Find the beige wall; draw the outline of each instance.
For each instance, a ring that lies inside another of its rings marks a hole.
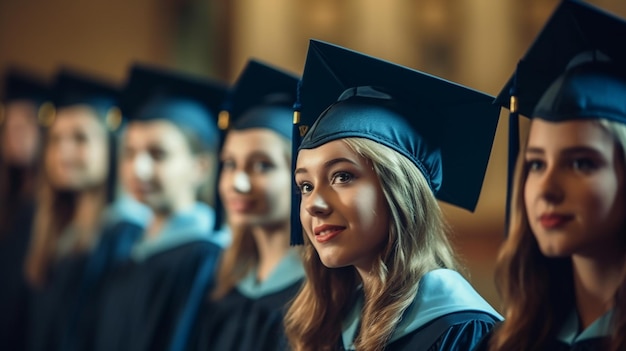
[[[0,71],[11,61],[29,66],[50,76],[61,63],[111,77],[118,82],[122,82],[129,63],[136,60],[169,66],[232,80],[251,56],[266,60],[295,72],[301,72],[309,38],[318,38],[441,76],[495,95],[508,78],[516,64],[559,0],[421,0],[417,1],[395,0],[147,0],[1,0],[0,5]],[[497,297],[492,283],[493,263],[502,238],[506,180],[507,117],[503,111],[478,208],[473,214],[445,205],[444,209],[454,228],[453,241],[470,269],[471,279],[485,296],[497,305]],[[591,1],[625,18],[626,3],[610,0]]]

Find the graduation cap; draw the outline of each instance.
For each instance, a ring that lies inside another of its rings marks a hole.
[[[510,115],[507,202],[507,222],[509,211],[509,201],[516,158],[519,151],[519,126],[518,113],[531,118],[536,117],[553,120],[563,120],[579,118],[604,118],[626,122],[624,92],[623,69],[613,63],[626,63],[626,47],[615,39],[626,37],[626,21],[581,1],[565,0],[559,4],[532,45],[520,60],[514,73],[502,90],[496,100],[496,104],[510,109]]]
[[[122,102],[122,110],[129,120],[146,121],[162,119],[167,120],[183,129],[193,131],[206,146],[213,150],[217,149],[219,142],[219,133],[215,122],[226,93],[226,88],[224,84],[170,70],[135,63],[131,68],[127,84],[124,90]]]
[[[221,129],[231,128],[240,130],[251,128],[268,128],[291,140],[291,121],[293,113],[293,105],[296,99],[296,91],[299,78],[278,68],[257,60],[251,59],[243,70],[231,91],[226,106],[230,120],[226,121],[221,117],[220,125]]]
[[[32,102],[39,109],[38,114],[39,120],[45,119],[46,113],[51,107],[50,98],[51,100],[51,92],[49,86],[44,80],[36,74],[20,67],[12,66],[5,71],[2,101],[0,104],[0,123],[4,122],[4,104],[10,103],[15,101],[26,100]]]
[[[94,109],[98,118],[103,121],[110,131],[116,131],[122,123],[122,114],[118,107],[120,96],[120,88],[105,79],[66,68],[62,68],[55,76],[52,88],[52,101],[56,110],[66,107],[77,105],[87,105]],[[45,123],[51,125],[56,115],[53,112]]]
[[[243,130],[253,128],[262,128],[271,130],[290,140],[292,136],[292,127],[293,105],[296,99],[296,92],[299,79],[298,77],[279,68],[255,59],[250,59],[230,91],[224,105],[224,110],[220,113],[218,125],[225,134],[229,129],[236,130]],[[216,198],[216,226],[220,226],[222,221],[222,211],[221,200],[218,194]]]
[[[295,129],[294,144],[301,140],[298,149],[310,149],[340,138],[358,137],[369,139],[391,148],[411,160],[423,174],[437,198],[473,212],[477,203],[488,162],[499,115],[499,107],[492,104],[493,98],[487,95],[437,77],[327,43],[311,39],[300,89],[299,109],[301,114],[294,116]],[[292,207],[292,244],[302,243],[301,225],[299,221],[299,197],[294,197]]]

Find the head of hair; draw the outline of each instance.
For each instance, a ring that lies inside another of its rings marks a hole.
[[[73,220],[77,210],[77,201],[79,193],[74,191],[61,190],[53,188],[47,178],[45,172],[38,178],[37,193],[37,207],[34,218],[31,241],[25,262],[25,272],[27,280],[34,286],[41,286],[46,282],[47,269],[55,254],[57,244],[63,232]],[[94,107],[93,111],[101,123],[101,127],[107,131],[108,157],[107,163],[108,169],[105,183],[96,191],[101,194],[101,210],[114,200],[116,192],[117,166],[117,138],[115,132],[110,130],[105,122],[105,114]],[[75,247],[72,248],[72,252],[83,252],[90,249],[94,242],[97,231],[96,227],[98,223],[94,223],[94,228],[85,231],[81,231]],[[48,136],[44,135],[44,148],[48,141]],[[45,164],[45,155],[39,161]],[[40,169],[46,169],[41,164]]]
[[[370,140],[361,138],[347,138],[342,140],[356,153],[369,161],[382,187],[390,216],[387,242],[374,263],[372,270],[376,278],[366,293],[359,334],[354,342],[357,350],[382,350],[405,311],[415,297],[420,279],[428,272],[438,268],[456,268],[456,260],[446,235],[446,226],[440,207],[424,176],[410,160],[392,149]],[[333,350],[341,338],[341,322],[355,301],[360,278],[354,267],[328,268],[323,265],[310,240],[304,239],[304,266],[308,278],[285,316],[286,333],[293,350]]]
[[[553,340],[571,311],[575,308],[575,304],[572,263],[570,258],[548,258],[541,253],[538,243],[530,227],[524,201],[524,189],[529,170],[524,161],[524,150],[518,156],[515,173],[508,236],[499,253],[496,266],[496,285],[503,301],[506,322],[495,331],[490,343],[490,350],[521,350],[542,349],[548,341]],[[626,124],[600,119],[592,121],[613,136],[620,161],[626,165],[625,151],[626,147]],[[626,275],[615,296],[615,312],[613,320],[613,329],[620,332],[626,325]],[[606,349],[619,350],[626,348],[626,336],[619,332],[614,332],[611,345],[606,345]]]
[[[259,263],[259,254],[257,246],[252,233],[252,229],[248,226],[236,226],[231,224],[230,228],[232,236],[232,244],[222,253],[221,263],[219,267],[215,286],[211,294],[211,299],[218,300],[227,295],[240,280],[252,269]],[[282,141],[286,165],[291,165],[291,141],[277,133]],[[285,218],[285,223],[289,223],[290,218]]]

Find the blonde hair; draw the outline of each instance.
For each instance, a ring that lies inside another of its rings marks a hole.
[[[570,258],[548,258],[542,254],[530,227],[523,197],[528,171],[524,161],[524,150],[522,150],[517,159],[511,207],[509,234],[499,253],[496,266],[496,284],[503,301],[506,322],[495,331],[490,343],[490,350],[523,350],[540,349],[555,337],[568,315],[575,306],[572,265]],[[621,333],[626,327],[626,279],[623,279],[614,299],[615,303],[615,312],[613,320],[613,335],[610,350],[626,350],[626,336]],[[592,121],[614,136],[616,148],[624,165],[626,165],[625,151],[626,145],[626,128],[625,124],[604,120]]]
[[[369,160],[380,181],[390,214],[389,233],[388,241],[372,268],[377,278],[365,297],[360,329],[354,344],[356,349],[366,351],[383,349],[391,336],[402,315],[416,296],[420,279],[428,272],[438,268],[456,269],[457,263],[446,235],[446,225],[440,207],[424,176],[410,160],[391,149],[368,139],[358,138],[340,139],[358,154]],[[324,266],[310,241],[305,237],[304,252],[304,265],[308,279],[289,309],[285,318],[286,333],[292,348],[297,351],[314,350],[334,350],[340,340],[342,321],[356,300],[355,292],[359,283],[358,275],[353,267],[329,269]]]

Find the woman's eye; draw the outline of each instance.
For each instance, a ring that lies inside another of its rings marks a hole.
[[[269,162],[265,161],[257,161],[252,164],[252,168],[254,172],[264,173],[272,169],[274,165]]]
[[[309,183],[302,183],[298,184],[298,189],[301,195],[302,194],[306,194],[310,192],[313,188],[311,184]]]
[[[544,168],[544,162],[540,160],[536,160],[530,159],[525,162],[525,166],[527,170],[531,172],[534,171],[538,171]]]
[[[354,176],[350,173],[348,172],[343,171],[333,174],[331,181],[332,184],[340,184],[347,183],[353,180]]]
[[[580,159],[576,159],[572,160],[572,168],[576,170],[584,172],[588,172],[593,170],[597,168],[596,163],[592,160],[588,158],[578,158]]]

